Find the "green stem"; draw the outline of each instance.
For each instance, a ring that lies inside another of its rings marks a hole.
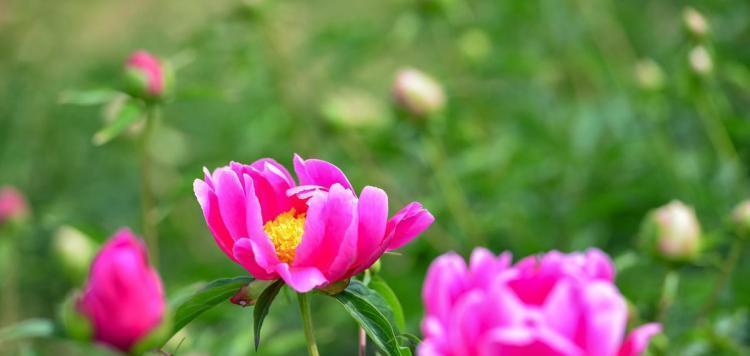
[[[154,266],[158,265],[158,246],[157,225],[158,213],[155,207],[155,200],[151,185],[151,174],[152,164],[150,152],[149,150],[153,134],[154,128],[158,119],[158,107],[152,104],[147,107],[147,115],[141,139],[141,188],[142,229],[145,241],[148,246],[151,261]]]
[[[700,314],[701,318],[706,317],[715,305],[719,295],[728,282],[731,275],[739,262],[744,246],[744,239],[740,237],[735,239],[730,249],[729,255],[725,262],[721,268],[721,274],[718,278],[716,283],[709,298],[703,307]]]
[[[319,356],[314,334],[314,326],[313,328],[311,313],[308,294],[306,293],[298,293],[298,297],[301,316],[303,321],[303,325],[305,337],[306,338],[308,354],[311,356]]]
[[[674,301],[677,293],[679,282],[679,274],[674,267],[670,267],[665,276],[662,292],[659,303],[659,308],[657,320],[661,322],[665,320],[667,313]]]

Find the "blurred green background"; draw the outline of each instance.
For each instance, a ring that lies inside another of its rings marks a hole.
[[[0,0],[0,184],[14,184],[27,194],[34,213],[29,226],[5,235],[13,237],[19,287],[1,294],[16,294],[20,302],[17,318],[54,316],[56,306],[81,280],[63,273],[50,241],[60,225],[72,225],[102,242],[121,225],[141,232],[139,147],[137,139],[127,134],[97,148],[91,140],[115,105],[83,106],[60,102],[66,92],[119,86],[124,59],[134,50],[144,48],[178,64],[176,92],[166,106],[151,149],[155,161],[152,182],[159,206],[159,267],[169,295],[194,282],[244,274],[214,244],[191,189],[203,166],[213,169],[232,160],[247,162],[270,156],[290,167],[292,153],[329,160],[344,170],[356,188],[374,184],[389,192],[392,211],[412,200],[422,201],[437,218],[435,226],[396,256],[383,257],[383,273],[404,304],[409,332],[419,334],[421,283],[432,258],[451,249],[466,255],[478,244],[496,251],[511,250],[516,258],[552,249],[571,251],[596,246],[611,254],[621,268],[617,283],[642,320],[655,320],[666,267],[638,251],[636,241],[641,220],[647,211],[677,198],[695,207],[706,236],[705,251],[698,262],[682,268],[677,300],[665,317],[666,335],[656,340],[652,353],[679,355],[749,354],[750,257],[746,250],[712,308],[703,312],[735,237],[725,226],[732,207],[748,195],[750,156],[750,2],[722,0],[688,2],[705,16],[711,28],[704,37],[691,35],[683,23],[684,1],[542,0],[229,1]],[[184,355],[252,354],[252,312],[227,303],[196,320],[166,348]],[[425,120],[413,120],[392,107],[391,88],[396,71],[407,66],[419,68],[443,83],[448,100],[445,112]],[[259,355],[304,355],[304,340],[294,299],[281,297],[270,311]],[[322,355],[354,354],[358,329],[331,299],[314,298],[314,316]],[[94,351],[83,345],[55,340],[20,343],[12,352],[74,354]],[[698,44],[708,50],[713,66],[709,72],[695,71],[688,54]]]

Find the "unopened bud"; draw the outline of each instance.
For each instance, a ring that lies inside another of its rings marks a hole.
[[[637,61],[635,68],[635,75],[638,85],[645,90],[658,90],[662,88],[664,84],[664,74],[661,68],[654,60],[648,58]]]
[[[80,293],[76,290],[68,295],[58,311],[58,315],[60,323],[65,334],[69,338],[81,341],[88,341],[92,339],[93,335],[93,326],[87,317],[83,314],[79,312],[77,304],[78,304],[80,297]]]
[[[704,46],[696,46],[690,51],[689,55],[689,59],[690,65],[693,71],[697,74],[702,75],[706,75],[710,74],[713,68],[713,64],[710,55],[707,50]]]
[[[701,230],[698,220],[693,209],[679,201],[673,201],[668,204],[652,211],[645,220],[641,233],[642,243],[650,250],[659,256],[671,261],[690,261],[697,257],[700,250]]]
[[[750,200],[745,200],[737,205],[732,212],[731,221],[732,224],[740,238],[748,238],[750,235]]]
[[[88,271],[90,264],[94,257],[98,249],[97,244],[90,239],[87,235],[73,227],[69,226],[61,226],[55,232],[53,238],[53,248],[60,263],[69,276],[76,281],[80,281],[84,279]]]
[[[325,100],[321,110],[324,117],[328,122],[337,127],[348,129],[375,129],[385,127],[390,120],[386,105],[375,97],[368,93],[356,90],[343,90],[332,95]]]
[[[704,37],[707,33],[709,29],[708,23],[704,16],[698,11],[691,7],[686,7],[683,11],[683,22],[685,27],[689,32],[692,35],[698,38]]]
[[[237,305],[244,307],[255,305],[256,302],[264,290],[269,286],[275,282],[274,280],[254,280],[247,285],[242,287],[234,296],[230,298],[230,302]]]
[[[396,77],[393,90],[393,94],[396,101],[403,109],[415,116],[420,117],[426,117],[441,111],[445,105],[445,95],[441,86],[436,80],[424,73],[416,69],[408,68],[399,71]]]
[[[28,216],[30,212],[28,204],[23,194],[15,188],[11,186],[0,187],[0,225],[2,225],[6,222],[17,222],[25,220]]]
[[[125,74],[126,88],[129,94],[135,97],[148,100],[154,100],[162,98],[168,94],[171,90],[174,75],[170,64],[161,60],[145,51],[139,50],[132,54],[125,64]]]

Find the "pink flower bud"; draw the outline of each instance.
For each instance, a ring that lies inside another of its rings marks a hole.
[[[139,50],[132,54],[126,63],[126,78],[128,89],[133,96],[147,98],[155,98],[162,97],[165,93],[170,82],[171,75],[168,69],[158,58],[143,50]]]
[[[693,209],[679,201],[674,201],[651,212],[645,221],[642,237],[646,246],[660,256],[673,261],[686,261],[694,259],[700,250],[701,230],[698,220]]]
[[[29,207],[22,193],[15,188],[10,186],[5,186],[0,188],[0,225],[7,221],[16,220],[21,220],[28,216],[29,212]]]
[[[128,229],[121,229],[101,249],[92,264],[89,278],[82,295],[77,304],[78,311],[89,319],[93,327],[94,339],[100,342],[126,352],[160,326],[165,315],[165,302],[161,280],[157,273],[149,264],[145,244]]]
[[[440,111],[444,108],[446,99],[442,88],[436,80],[424,73],[416,69],[410,68],[399,70],[396,77],[393,90],[393,94],[396,101],[404,109],[415,116],[422,117],[431,115]]]

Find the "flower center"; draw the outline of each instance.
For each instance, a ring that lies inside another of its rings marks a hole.
[[[274,246],[278,257],[282,262],[291,263],[294,259],[297,247],[300,243],[304,229],[304,225],[306,217],[305,213],[295,215],[295,208],[279,215],[274,219],[267,222],[264,226],[264,231],[270,239]]]

